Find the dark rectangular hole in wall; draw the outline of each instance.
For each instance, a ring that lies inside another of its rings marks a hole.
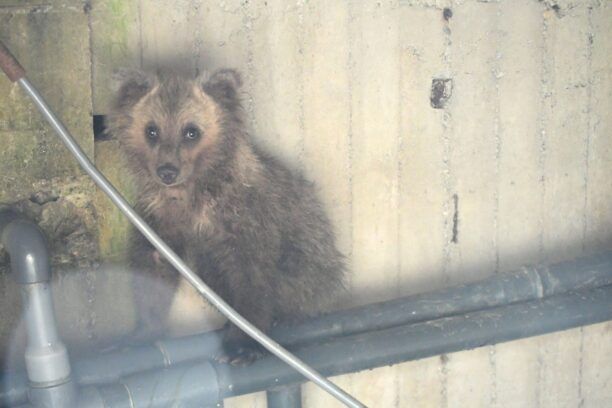
[[[105,119],[105,115],[93,115],[93,125],[94,139],[95,141],[106,140],[110,140],[111,138],[110,134],[106,130]]]

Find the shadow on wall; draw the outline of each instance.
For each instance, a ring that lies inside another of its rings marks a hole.
[[[350,292],[351,301],[348,307],[368,303],[359,300],[363,298],[384,301],[399,297],[428,292],[460,284],[474,282],[501,273],[513,271],[525,266],[531,266],[539,264],[552,264],[612,250],[612,232],[605,234],[595,235],[588,237],[584,240],[570,242],[563,240],[558,244],[543,251],[528,241],[519,247],[512,253],[505,252],[506,261],[518,267],[500,270],[494,259],[480,262],[461,262],[461,254],[457,253],[445,259],[441,259],[442,269],[434,268],[427,270],[414,271],[397,269],[397,282],[387,282],[379,281],[368,285],[367,289],[357,289]],[[535,259],[539,261],[524,261]]]

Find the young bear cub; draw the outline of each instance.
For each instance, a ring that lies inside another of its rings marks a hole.
[[[125,74],[111,113],[108,117],[108,128],[122,143],[139,188],[136,209],[159,234],[194,270],[210,286],[253,324],[266,332],[275,321],[289,321],[315,313],[343,287],[344,265],[329,222],[311,184],[256,147],[245,129],[238,92],[241,81],[237,71],[226,69],[191,79],[172,74],[159,76],[136,71]],[[131,253],[134,266],[147,271],[147,279],[136,280],[134,289],[142,330],[159,333],[164,315],[168,310],[179,275],[159,255],[140,233],[136,233]],[[248,364],[259,356],[260,349],[233,324],[226,332],[224,343],[226,358],[231,364]]]

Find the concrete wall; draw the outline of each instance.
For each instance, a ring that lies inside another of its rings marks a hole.
[[[149,68],[172,65],[189,72],[228,66],[240,69],[244,76],[244,106],[254,135],[260,143],[292,165],[303,168],[316,184],[335,224],[341,247],[352,263],[350,304],[363,304],[482,278],[529,263],[557,261],[612,247],[612,132],[610,127],[612,104],[612,3],[604,0],[478,0],[304,1],[93,0],[83,9],[78,1],[57,1],[43,8],[0,5],[0,16],[41,14],[51,31],[65,13],[76,21],[72,29],[49,35],[77,42],[80,51],[68,56],[58,40],[43,44],[21,43],[38,24],[19,25],[19,16],[3,25],[0,32],[28,68],[38,65],[29,56],[32,48],[45,53],[57,69],[38,68],[45,93],[69,89],[71,80],[61,76],[46,83],[43,76],[62,75],[59,64],[69,61],[82,69],[82,84],[74,80],[73,91],[55,104],[68,123],[89,120],[89,105],[95,114],[106,114],[111,93],[110,74],[114,68],[127,65]],[[612,325],[606,323],[339,377],[336,381],[371,406],[498,407],[606,407],[612,405]],[[89,300],[98,306],[86,333],[128,332],[134,320],[119,306],[110,314],[103,307],[130,296],[119,289],[126,276],[101,273],[89,278]],[[101,260],[122,260],[125,235],[123,221],[101,197],[93,201],[98,214]],[[93,143],[85,127],[82,134],[95,152],[95,159],[128,193],[132,190],[121,169],[115,141]],[[309,384],[305,386],[304,402],[307,407],[337,406],[333,401]],[[7,138],[20,127],[7,121],[14,116],[31,122],[36,114],[15,112],[0,121],[0,138]],[[264,394],[226,401],[228,407],[266,406]],[[446,84],[451,98],[432,101],[432,82]],[[22,103],[18,92],[2,78],[0,86],[9,90],[11,108]],[[193,306],[186,296],[177,301],[178,316]],[[33,144],[12,140],[9,145],[27,147]],[[204,321],[178,323],[203,327]],[[62,103],[82,109],[64,109]]]

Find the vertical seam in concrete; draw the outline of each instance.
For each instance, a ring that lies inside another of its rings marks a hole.
[[[445,195],[442,206],[443,226],[443,234],[444,240],[443,251],[442,272],[444,283],[448,284],[450,280],[449,269],[450,264],[452,233],[452,222],[454,215],[452,215],[450,210],[452,201],[454,200],[451,185],[451,174],[450,157],[452,148],[450,139],[452,135],[452,116],[449,110],[450,106],[448,106],[443,110],[442,119],[442,136],[441,140],[442,146],[442,165],[443,183]],[[450,21],[443,23],[444,43],[443,62],[448,77],[454,80],[452,73],[452,43]],[[449,6],[453,6],[452,0]],[[453,100],[449,102],[452,104]]]
[[[452,124],[452,115],[450,111],[450,107],[454,102],[452,98],[443,111],[442,122],[443,132],[442,130],[443,170],[443,183],[446,197],[443,202],[442,212],[444,219],[444,235],[443,259],[442,266],[444,283],[448,284],[450,280],[449,272],[451,251],[451,242],[452,232],[449,228],[449,222],[452,222],[454,215],[451,215],[450,209],[452,197],[451,178],[451,167],[450,163],[452,148],[450,139],[453,131]],[[444,44],[443,63],[448,77],[454,81],[452,62],[452,31],[450,25],[453,19],[443,22]],[[440,357],[441,383],[440,395],[441,399],[440,404],[441,408],[446,408],[449,406],[448,395],[448,356],[444,354]],[[448,5],[452,10],[455,7],[454,0],[450,0]]]
[[[500,180],[500,161],[502,145],[502,137],[500,110],[501,99],[499,79],[501,74],[501,66],[500,61],[502,57],[499,47],[502,33],[500,29],[496,28],[495,33],[495,54],[493,71],[494,89],[495,89],[494,124],[495,156],[495,185],[493,209],[493,229],[494,227],[493,243],[495,254],[495,274],[499,273],[500,268],[499,241],[499,210],[500,202],[499,198],[500,192],[500,188],[499,184]],[[498,2],[496,14],[496,27],[498,27],[501,17],[501,7]]]
[[[591,151],[591,140],[593,136],[592,119],[592,111],[593,105],[592,101],[593,81],[592,59],[593,55],[593,39],[594,33],[592,13],[592,6],[588,5],[588,15],[587,68],[587,128],[585,140],[585,148],[584,190],[583,215],[582,248],[585,252],[587,244],[588,222],[589,170]]]
[[[403,87],[402,64],[402,57],[401,28],[401,14],[397,8],[391,13],[395,17],[397,26],[397,33],[396,56],[395,60],[398,78],[397,109],[396,113],[397,117],[396,162],[396,183],[397,183],[395,200],[396,222],[396,240],[395,244],[396,258],[396,281],[395,296],[399,297],[402,293],[402,281],[401,230],[402,210],[401,212],[402,184],[402,154],[403,150],[402,123],[402,93]],[[394,407],[400,408],[400,374],[397,365],[393,367]],[[397,7],[398,3],[394,2],[394,6]]]
[[[90,67],[90,90],[92,99],[91,102],[92,108],[91,112],[92,118],[93,121],[94,97],[94,72],[95,68],[94,59],[93,33],[92,24],[91,11],[92,13],[91,3],[87,2],[85,6],[87,17],[87,23],[89,39],[89,49],[90,57],[89,55]],[[95,144],[94,147],[94,156],[92,160],[95,164]],[[92,138],[94,137],[92,133]]]
[[[547,138],[546,129],[548,125],[548,111],[547,107],[550,90],[549,79],[549,63],[550,53],[548,41],[549,33],[548,22],[546,16],[546,10],[543,6],[542,11],[542,42],[543,46],[541,54],[541,67],[540,90],[541,110],[539,121],[539,138],[540,150],[538,158],[538,165],[540,172],[540,204],[538,245],[538,258],[541,263],[544,257],[545,203],[546,193],[546,174]],[[537,343],[537,367],[536,365],[537,383],[535,389],[535,402],[536,408],[541,406],[542,404],[543,365],[542,347],[540,343]]]
[[[400,387],[400,374],[399,370],[398,365],[392,366],[393,368],[393,373],[394,379],[393,383],[394,391],[394,407],[397,408],[401,408]]]
[[[394,13],[397,19],[398,30],[397,31],[397,55],[396,64],[397,62],[398,87],[399,91],[397,95],[397,133],[396,148],[397,156],[396,179],[397,184],[396,201],[396,270],[396,296],[401,296],[402,292],[402,271],[401,240],[402,212],[401,208],[402,198],[402,182],[403,156],[402,113],[402,92],[404,84],[403,80],[402,63],[402,55],[401,32],[401,23],[400,18],[401,14],[397,9]],[[400,394],[397,390],[396,394]]]
[[[95,328],[96,314],[94,305],[96,296],[95,273],[90,266],[85,272],[86,290],[87,302],[86,306],[87,310],[87,322],[86,327],[88,339],[93,339],[95,335]],[[90,94],[91,98],[90,103],[91,110],[90,111],[90,130],[91,138],[94,139],[93,130],[93,116],[94,78],[93,43],[93,35],[91,13],[91,3],[86,3],[85,8],[87,16],[87,24],[89,52],[90,70]],[[95,144],[94,142],[91,161],[95,163]]]
[[[354,15],[353,12],[353,1],[349,0],[347,4],[347,25],[346,29],[347,35],[347,57],[346,64],[348,84],[348,114],[347,155],[348,153],[347,163],[348,167],[347,172],[349,193],[349,245],[347,257],[352,261],[354,250],[354,200],[353,175],[353,104],[353,80],[354,80],[352,67],[354,63],[354,58],[352,50],[352,39]],[[347,284],[352,296],[353,283],[353,273],[348,273]],[[354,374],[346,376],[348,384],[348,390],[352,389]],[[350,269],[353,269],[351,261]]]
[[[542,345],[538,344],[537,363],[537,375],[536,398],[536,408],[539,408],[542,404],[542,392],[541,387],[542,389],[544,370],[543,371],[544,360],[543,351],[541,346]]]
[[[93,52],[94,49],[93,44],[93,33],[91,19],[91,4],[87,3],[86,7],[87,21],[87,31],[89,31],[89,89],[91,93],[91,109],[92,119],[93,121],[94,97],[94,72],[95,68]],[[96,149],[94,143],[94,158]],[[91,160],[95,163],[95,159]],[[92,125],[91,123],[93,130],[93,122]],[[92,138],[94,137],[92,133]]]
[[[348,121],[348,161],[349,205],[350,218],[349,221],[349,235],[350,237],[348,258],[352,260],[354,249],[354,199],[353,176],[353,157],[354,159],[353,149],[353,80],[354,80],[352,67],[354,63],[354,58],[351,45],[352,43],[352,27],[354,19],[353,8],[353,2],[349,1],[347,7],[347,38],[348,46],[347,65],[348,87],[348,112],[349,116]],[[353,282],[353,275],[349,274],[348,285],[352,290]]]
[[[201,51],[202,37],[200,28],[200,24],[196,23],[194,32],[193,37],[192,61],[193,67],[193,71],[196,75],[200,75],[199,63],[201,55]],[[190,11],[196,19],[198,16],[198,12],[202,7],[202,0],[192,0],[189,5]]]
[[[593,19],[593,4],[588,5],[588,32],[587,55],[587,76],[588,80],[587,89],[587,131],[585,151],[585,178],[584,182],[585,186],[584,196],[583,221],[583,251],[586,250],[588,227],[588,222],[589,170],[589,166],[591,151],[591,140],[593,136],[592,118],[593,98],[593,70],[592,66],[594,34]],[[584,356],[584,327],[580,327],[579,371],[578,374],[578,387],[579,407],[583,407],[585,403],[584,399],[583,380]]]
[[[578,407],[581,408],[583,407],[585,403],[584,399],[583,384],[583,379],[584,357],[584,327],[580,327],[580,340],[579,351],[578,374],[578,382],[577,386],[578,398]]]
[[[492,344],[489,348],[489,362],[491,369],[491,381],[490,386],[491,392],[489,406],[492,407],[497,407],[497,375],[496,346]]]
[[[440,406],[442,408],[448,408],[449,404],[448,397],[448,378],[449,374],[448,369],[448,363],[449,357],[445,354],[441,355],[439,360],[441,365],[440,371],[442,376],[441,381],[441,387],[440,391],[441,395]]]
[[[253,51],[254,47],[253,32],[253,19],[250,13],[250,7],[253,7],[252,3],[247,3],[243,9],[244,11],[243,18],[245,22],[247,45],[247,58],[246,62],[247,90],[246,92],[248,96],[246,110],[251,127],[254,131],[257,130],[257,119],[254,113],[253,89],[254,83],[254,55]]]
[[[144,60],[144,50],[142,26],[142,5],[140,0],[139,0],[137,4],[138,14],[138,21],[139,43],[139,60],[140,68],[143,68]]]
[[[540,146],[540,150],[538,158],[538,165],[540,172],[540,182],[541,186],[540,193],[541,197],[540,202],[540,212],[539,217],[540,229],[538,239],[538,258],[541,263],[544,259],[545,210],[546,188],[546,172],[547,142],[548,110],[547,106],[549,102],[550,92],[549,75],[550,53],[548,41],[549,35],[549,28],[545,8],[543,8],[542,15],[542,40],[543,46],[541,64],[541,111],[539,123],[540,132],[539,133],[540,138],[539,142]]]
[[[304,66],[305,58],[303,48],[304,50],[304,32],[305,34],[304,25],[304,11],[305,5],[303,0],[299,0],[297,5],[298,9],[298,25],[297,29],[298,43],[298,53],[299,57],[298,72],[299,79],[298,80],[298,119],[300,135],[299,134],[298,149],[298,161],[303,164],[305,153],[305,122],[304,99],[304,91],[305,77]]]

